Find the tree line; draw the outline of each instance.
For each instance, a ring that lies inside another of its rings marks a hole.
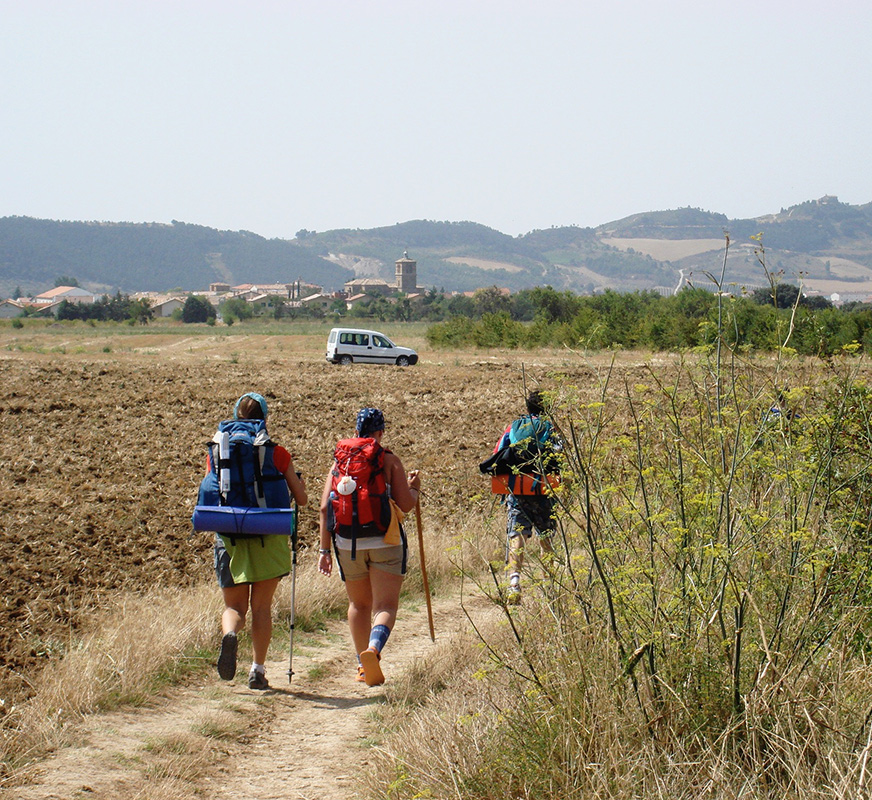
[[[713,345],[719,339],[738,349],[773,351],[786,346],[803,355],[829,356],[845,349],[872,351],[872,305],[852,302],[836,309],[826,298],[803,296],[796,285],[780,283],[740,296],[717,294],[698,287],[686,287],[674,295],[664,297],[653,291],[626,293],[609,291],[589,297],[542,287],[507,297],[494,290],[477,293],[463,311],[429,327],[426,337],[433,347],[509,347],[565,346],[598,349],[619,347],[648,349],[656,351],[678,351]]]
[[[79,303],[63,300],[58,307],[57,320],[82,320],[126,322],[146,324],[153,318],[153,312],[147,299],[131,299],[129,295],[118,292],[113,296],[105,295],[93,303]]]
[[[829,356],[846,349],[872,352],[872,304],[853,302],[837,308],[826,298],[804,296],[796,284],[780,283],[739,296],[716,293],[691,285],[668,297],[649,290],[626,293],[609,290],[588,297],[546,286],[509,293],[495,286],[480,289],[472,294],[447,295],[432,289],[416,302],[402,295],[391,297],[374,296],[349,310],[340,299],[328,310],[291,307],[280,297],[271,314],[276,319],[314,318],[341,321],[431,322],[426,335],[431,346],[450,348],[477,347],[532,348],[536,347],[637,348],[658,351],[677,351],[709,346],[720,340],[738,349],[769,351],[787,347],[802,355]],[[120,292],[87,305],[62,301],[56,318],[64,320],[124,321],[146,325],[154,316],[147,300],[134,300]],[[172,318],[187,323],[216,323],[216,308],[204,298],[192,294]],[[248,320],[254,312],[246,302],[235,297],[221,304],[219,311],[225,324]]]
[[[742,295],[719,294],[699,287],[687,286],[669,297],[650,290],[625,293],[609,290],[588,297],[546,286],[509,293],[493,285],[469,294],[447,295],[432,289],[416,302],[402,295],[387,297],[376,295],[348,310],[341,298],[327,310],[294,308],[280,302],[273,310],[274,318],[321,318],[350,321],[432,322],[426,336],[433,347],[582,347],[590,349],[625,348],[676,351],[708,346],[717,341],[719,335],[735,348],[772,351],[786,346],[803,355],[829,356],[845,348],[872,351],[872,305],[854,302],[837,308],[825,297],[803,295],[798,285],[782,282]],[[230,300],[219,307],[226,322],[243,321],[252,315],[245,301]],[[207,322],[203,316],[184,313],[184,321]]]

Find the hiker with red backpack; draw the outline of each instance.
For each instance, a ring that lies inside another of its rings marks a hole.
[[[262,395],[250,392],[239,398],[234,407],[233,419],[221,422],[216,435],[210,444],[206,475],[201,482],[198,505],[207,507],[236,506],[241,508],[291,508],[291,498],[300,507],[308,502],[304,483],[295,470],[292,455],[284,448],[273,443],[266,432],[267,404]],[[253,661],[248,678],[249,689],[269,690],[264,666],[272,632],[272,601],[280,580],[292,571],[288,535],[238,535],[227,533],[215,534],[214,567],[225,605],[222,617],[222,639],[217,668],[220,678],[231,681],[236,675],[238,634],[243,628],[250,609]]]
[[[384,415],[379,409],[367,407],[358,412],[355,437],[339,441],[335,447],[333,465],[326,479],[320,505],[320,533],[319,572],[329,577],[333,570],[332,544],[349,601],[348,622],[358,661],[356,679],[370,686],[381,685],[385,679],[380,663],[382,650],[396,622],[400,592],[406,571],[408,547],[401,523],[404,515],[416,507],[420,494],[420,475],[416,469],[407,474],[398,457],[381,445],[385,427]]]

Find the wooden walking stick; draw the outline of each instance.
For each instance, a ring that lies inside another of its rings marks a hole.
[[[423,583],[423,587],[426,599],[430,635],[431,641],[435,641],[435,635],[433,619],[431,599],[425,561],[425,555],[423,537],[423,532],[420,503],[420,495],[415,505],[416,520],[418,532],[419,546],[419,554]]]

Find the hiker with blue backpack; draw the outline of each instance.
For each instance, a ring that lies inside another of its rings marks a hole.
[[[533,390],[526,399],[527,414],[516,419],[507,427],[494,448],[493,455],[479,466],[482,473],[492,474],[493,491],[503,496],[507,515],[507,536],[506,559],[509,583],[506,601],[513,605],[521,602],[521,573],[524,557],[525,541],[530,539],[535,530],[542,552],[550,554],[554,553],[551,539],[555,531],[555,512],[556,504],[553,489],[558,480],[559,466],[557,454],[561,449],[561,443],[549,419],[545,419],[545,401],[541,392]]]
[[[320,533],[319,572],[329,577],[333,570],[332,544],[349,601],[348,620],[357,659],[357,680],[372,686],[383,684],[385,677],[380,663],[382,651],[396,622],[400,592],[406,571],[408,549],[406,535],[401,525],[404,515],[416,507],[420,496],[420,476],[417,469],[407,473],[398,457],[382,446],[386,418],[378,408],[366,407],[357,414],[355,437],[338,441],[334,451],[334,460],[325,482],[320,505]]]
[[[299,507],[308,503],[304,480],[296,473],[291,452],[271,441],[266,429],[268,410],[266,400],[260,394],[249,392],[240,397],[234,407],[233,419],[221,422],[209,449],[207,472],[201,484],[197,506],[214,507],[287,509],[291,508],[291,498]],[[272,601],[280,580],[292,571],[288,535],[238,535],[231,533],[216,533],[214,549],[214,568],[225,606],[222,616],[222,639],[217,668],[221,679],[232,680],[236,674],[238,634],[244,627],[250,610],[253,659],[248,678],[249,688],[257,690],[270,689],[264,666],[272,634]]]

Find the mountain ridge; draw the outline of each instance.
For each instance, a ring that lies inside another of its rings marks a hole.
[[[690,207],[638,213],[594,227],[558,226],[513,236],[472,221],[413,220],[370,229],[339,229],[318,233],[302,229],[294,239],[268,239],[250,231],[226,231],[185,223],[76,222],[17,217],[0,217],[0,296],[10,296],[16,288],[35,293],[52,287],[58,276],[72,276],[93,292],[198,291],[215,282],[244,283],[309,282],[336,290],[357,274],[394,281],[394,261],[407,251],[418,263],[418,285],[458,292],[496,284],[514,290],[548,284],[557,289],[586,293],[603,289],[672,291],[682,277],[700,285],[721,272],[728,234],[730,243],[726,283],[752,287],[768,282],[761,261],[784,280],[802,281],[810,291],[872,293],[872,203],[857,205],[841,203],[836,196],[824,196],[758,218],[730,219],[723,214]]]

